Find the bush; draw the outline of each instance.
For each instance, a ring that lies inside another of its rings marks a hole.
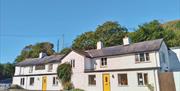
[[[84,91],[84,90],[77,88],[73,89],[71,90],[73,91]]]

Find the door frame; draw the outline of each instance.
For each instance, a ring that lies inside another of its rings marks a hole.
[[[109,91],[111,91],[111,85],[110,78],[110,74],[109,73],[105,73],[103,74],[102,75],[102,79],[103,91],[104,91],[104,75],[109,75]]]

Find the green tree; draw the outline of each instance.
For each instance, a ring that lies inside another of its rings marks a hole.
[[[108,21],[104,23],[103,24],[98,26],[94,32],[93,31],[87,32],[84,33],[79,36],[75,39],[73,43],[72,48],[76,49],[85,50],[94,49],[96,48],[96,44],[98,41],[102,41],[106,47],[108,46],[112,46],[122,44],[122,39],[127,33],[127,29],[116,22],[110,21]]]
[[[62,85],[65,90],[69,90],[73,88],[73,86],[71,82],[72,70],[71,65],[68,63],[64,63],[60,65],[59,65],[57,69],[57,73],[58,77],[59,78],[61,83],[62,83]]]
[[[55,50],[54,52],[53,47],[54,47],[52,43],[46,42],[41,42],[43,43],[38,43],[34,45],[29,45],[24,47],[23,50],[22,50],[20,55],[16,57],[15,62],[20,62],[27,58],[37,58],[40,52],[43,52],[47,54],[48,56],[54,54]]]
[[[64,50],[63,48],[59,54],[66,54],[70,52],[72,50],[69,48],[64,48]]]
[[[144,25],[139,25],[137,30],[135,30],[135,32],[130,34],[131,38],[133,42],[138,42],[143,41],[156,39],[161,38],[163,38],[163,30],[164,30],[161,26],[161,24],[156,20],[154,20],[148,23],[142,24]]]

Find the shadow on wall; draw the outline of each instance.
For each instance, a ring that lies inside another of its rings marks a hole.
[[[180,71],[180,61],[177,56],[176,53],[171,50],[169,50],[169,56],[170,66],[170,70],[173,71]]]

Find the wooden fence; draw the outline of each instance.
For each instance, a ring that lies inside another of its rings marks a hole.
[[[160,72],[159,75],[159,79],[160,91],[176,91],[175,86],[173,74],[173,72]]]

